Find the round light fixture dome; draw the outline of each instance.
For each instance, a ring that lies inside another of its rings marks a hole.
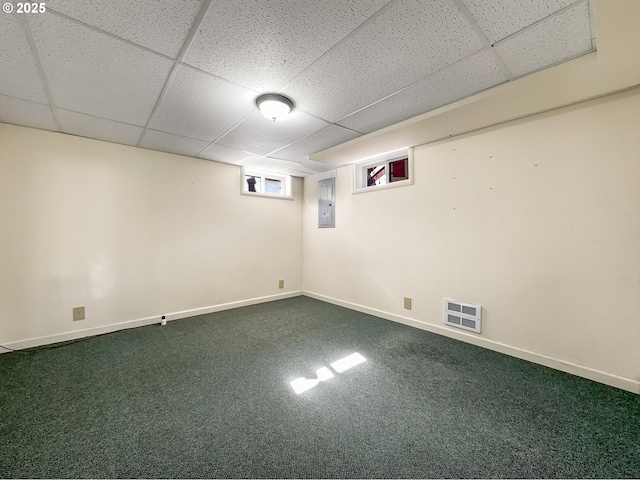
[[[294,105],[292,100],[285,96],[278,94],[263,94],[256,99],[256,103],[262,114],[266,117],[274,121],[284,119],[293,109]]]

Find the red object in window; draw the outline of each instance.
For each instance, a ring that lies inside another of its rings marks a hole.
[[[392,179],[395,180],[405,179],[408,178],[406,170],[407,164],[407,159],[399,160],[391,163],[391,167]]]

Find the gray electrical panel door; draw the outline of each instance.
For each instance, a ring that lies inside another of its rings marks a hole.
[[[318,228],[335,228],[335,178],[327,178],[329,179],[322,180],[318,182]]]

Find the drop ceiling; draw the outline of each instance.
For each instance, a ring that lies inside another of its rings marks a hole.
[[[182,0],[47,0],[45,14],[0,13],[0,121],[210,160],[304,176],[336,167],[308,159],[315,153],[595,50],[595,31],[590,0]],[[254,98],[266,92],[279,92],[291,97],[297,106],[289,119],[275,123],[259,114]]]

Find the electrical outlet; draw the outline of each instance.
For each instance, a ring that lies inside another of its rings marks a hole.
[[[83,320],[85,319],[85,307],[83,306],[81,307],[77,307],[73,308],[73,319],[74,321]]]
[[[284,280],[279,280],[279,289],[283,289],[284,287]]]
[[[404,297],[404,308],[408,310],[411,310],[412,308],[412,299],[409,297]]]

